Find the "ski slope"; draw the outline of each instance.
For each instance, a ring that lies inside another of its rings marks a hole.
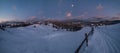
[[[84,35],[85,33],[90,31],[90,27],[85,27],[81,30],[76,32],[72,32],[63,30],[58,30],[49,26],[40,25],[36,25],[36,27],[33,26],[35,25],[32,25],[27,27],[11,28],[7,28],[6,30],[8,31],[4,31],[0,30],[0,53],[74,53],[76,49],[77,49],[81,42],[84,38]],[[119,30],[120,32],[120,24],[116,24],[116,25],[107,26],[103,26],[95,28],[95,30],[94,34],[90,37],[89,41],[88,45],[89,44],[87,48],[85,45],[84,43],[84,45],[80,51],[80,53],[120,53],[120,47],[119,45],[120,41],[119,37],[120,35]]]

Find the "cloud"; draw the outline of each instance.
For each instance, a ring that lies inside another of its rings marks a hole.
[[[87,16],[88,12],[83,12],[79,17],[78,15],[79,18],[83,18]]]
[[[12,9],[15,10],[17,9],[15,4],[13,7],[12,5]]]
[[[120,16],[120,13],[118,13],[116,14]]]
[[[31,19],[35,19],[37,17],[35,16],[31,16]]]
[[[120,20],[120,13],[116,13],[118,14],[114,15],[114,17],[118,17]]]
[[[36,19],[36,16],[29,16],[28,19],[25,20],[32,20]]]
[[[74,5],[74,4],[71,5],[73,9]]]
[[[0,22],[3,22],[15,20],[15,18],[0,18]]]
[[[95,8],[98,10],[102,10],[103,8],[104,7],[100,4]]]
[[[71,17],[73,15],[70,13],[71,12],[67,13],[66,17]]]

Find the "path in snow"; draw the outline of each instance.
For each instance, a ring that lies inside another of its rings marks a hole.
[[[120,37],[119,39],[120,35],[120,26],[119,28],[120,24],[115,24],[117,25],[105,26],[94,28],[96,29],[94,34],[92,38],[89,42],[89,45],[87,49],[86,47],[86,51],[83,53],[120,53],[120,44],[119,46],[120,42]]]

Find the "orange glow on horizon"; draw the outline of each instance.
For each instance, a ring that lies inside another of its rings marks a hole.
[[[9,19],[11,18],[0,18],[0,22],[10,21],[15,20],[13,18]]]

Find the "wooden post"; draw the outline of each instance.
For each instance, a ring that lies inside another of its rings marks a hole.
[[[85,37],[81,44],[80,45],[76,50],[75,53],[79,53],[80,50],[84,43],[86,42],[86,46],[88,46],[88,38],[92,33],[93,35],[94,29],[94,27],[91,27],[91,31],[89,33],[85,33]]]

